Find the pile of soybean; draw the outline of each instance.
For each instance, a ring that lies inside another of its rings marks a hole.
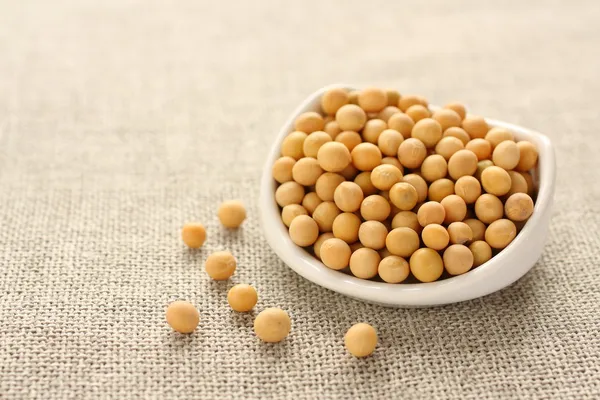
[[[467,114],[464,104],[453,102],[433,112],[423,96],[401,95],[398,91],[370,88],[356,91],[334,88],[325,92],[320,100],[321,112],[305,112],[296,118],[293,131],[281,143],[281,156],[272,167],[273,178],[278,183],[274,198],[281,209],[281,216],[293,242],[311,252],[329,268],[346,272],[363,279],[380,279],[389,283],[412,282],[429,282],[464,273],[485,263],[510,244],[534,210],[535,189],[531,171],[537,166],[538,154],[535,145],[528,141],[517,141],[511,131],[498,127],[490,127],[483,117]]]

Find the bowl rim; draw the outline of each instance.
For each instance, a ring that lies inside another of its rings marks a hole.
[[[465,274],[429,283],[392,284],[361,279],[329,268],[312,255],[292,242],[289,236],[287,227],[281,221],[279,207],[275,201],[274,194],[276,183],[272,177],[272,166],[275,160],[280,157],[280,145],[283,140],[293,129],[293,123],[297,115],[314,108],[314,104],[324,92],[332,88],[343,88],[349,90],[356,90],[357,86],[345,84],[335,84],[326,86],[314,92],[302,101],[279,130],[267,157],[260,182],[260,219],[267,242],[285,264],[297,273],[312,282],[329,289],[364,301],[393,306],[426,306],[446,304],[476,298],[500,289],[508,284],[478,295],[472,289],[501,267],[504,260],[520,250],[525,244],[527,236],[536,230],[551,207],[554,190],[556,170],[554,149],[549,139],[542,134],[520,126],[492,119],[485,118],[489,125],[509,129],[521,138],[534,141],[538,149],[539,188],[533,214],[513,241],[504,249],[489,261]],[[515,281],[530,269],[531,265],[512,280],[509,284]],[[430,106],[434,110],[440,107]]]

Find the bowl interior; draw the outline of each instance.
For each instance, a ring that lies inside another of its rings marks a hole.
[[[271,175],[271,168],[274,162],[280,155],[280,145],[283,140],[293,129],[293,122],[298,115],[307,111],[318,111],[320,107],[320,98],[324,92],[332,87],[341,87],[351,90],[356,89],[348,85],[333,85],[321,89],[309,96],[291,115],[281,129],[271,149],[263,171],[260,200],[261,220],[266,238],[272,248],[284,262],[302,276],[322,286],[358,299],[390,306],[425,306],[443,304],[475,298],[499,289],[515,281],[527,272],[539,257],[539,252],[532,262],[523,259],[523,252],[529,251],[529,259],[534,252],[532,238],[543,237],[535,242],[541,251],[547,228],[554,189],[555,173],[554,151],[548,137],[516,125],[490,119],[486,119],[489,125],[505,128],[513,132],[517,140],[529,140],[537,146],[539,154],[538,166],[533,174],[538,191],[533,214],[511,244],[486,263],[464,274],[439,281],[428,283],[408,283],[394,284],[360,279],[342,272],[329,269],[311,254],[294,244],[290,239],[287,228],[281,220],[279,208],[275,201],[274,195],[276,184]],[[502,271],[502,279],[485,282],[493,277]],[[519,258],[524,261],[515,263]]]

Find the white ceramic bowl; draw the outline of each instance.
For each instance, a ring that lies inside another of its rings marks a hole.
[[[503,122],[487,119],[488,125],[502,127],[512,131],[517,139],[531,141],[537,146],[539,153],[538,167],[534,178],[539,188],[534,213],[510,245],[486,263],[462,275],[431,283],[391,284],[360,279],[328,268],[312,255],[292,242],[280,216],[280,211],[274,197],[276,186],[271,174],[273,162],[280,156],[280,147],[283,140],[293,129],[293,122],[298,115],[307,111],[318,111],[320,107],[320,98],[325,91],[332,87],[341,87],[352,90],[351,85],[333,85],[321,89],[310,95],[292,114],[279,132],[268,155],[261,180],[260,206],[262,223],[265,236],[270,246],[287,265],[303,277],[321,286],[354,298],[369,302],[392,307],[420,307],[440,305],[468,300],[489,294],[510,285],[529,271],[541,255],[549,227],[555,182],[555,157],[553,148],[549,139],[541,134],[522,127]]]

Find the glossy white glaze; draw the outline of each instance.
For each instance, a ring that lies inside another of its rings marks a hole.
[[[539,187],[537,198],[533,215],[510,245],[485,264],[463,275],[431,283],[399,284],[391,284],[360,279],[328,268],[317,259],[303,249],[295,245],[289,237],[287,229],[281,220],[279,208],[274,199],[275,183],[271,175],[271,168],[274,162],[280,155],[280,145],[285,136],[293,130],[293,122],[296,116],[303,112],[319,110],[319,100],[324,91],[332,87],[355,88],[349,85],[331,85],[323,88],[310,95],[292,114],[279,132],[268,155],[261,180],[260,197],[260,208],[263,231],[268,243],[282,260],[291,268],[305,278],[319,285],[354,298],[373,303],[394,307],[424,307],[459,302],[483,296],[501,289],[513,283],[529,271],[541,256],[551,217],[556,171],[554,150],[549,139],[541,134],[522,127],[503,122],[487,119],[488,125],[503,127],[512,131],[518,140],[529,140],[537,146],[539,153],[539,160],[535,178]]]

